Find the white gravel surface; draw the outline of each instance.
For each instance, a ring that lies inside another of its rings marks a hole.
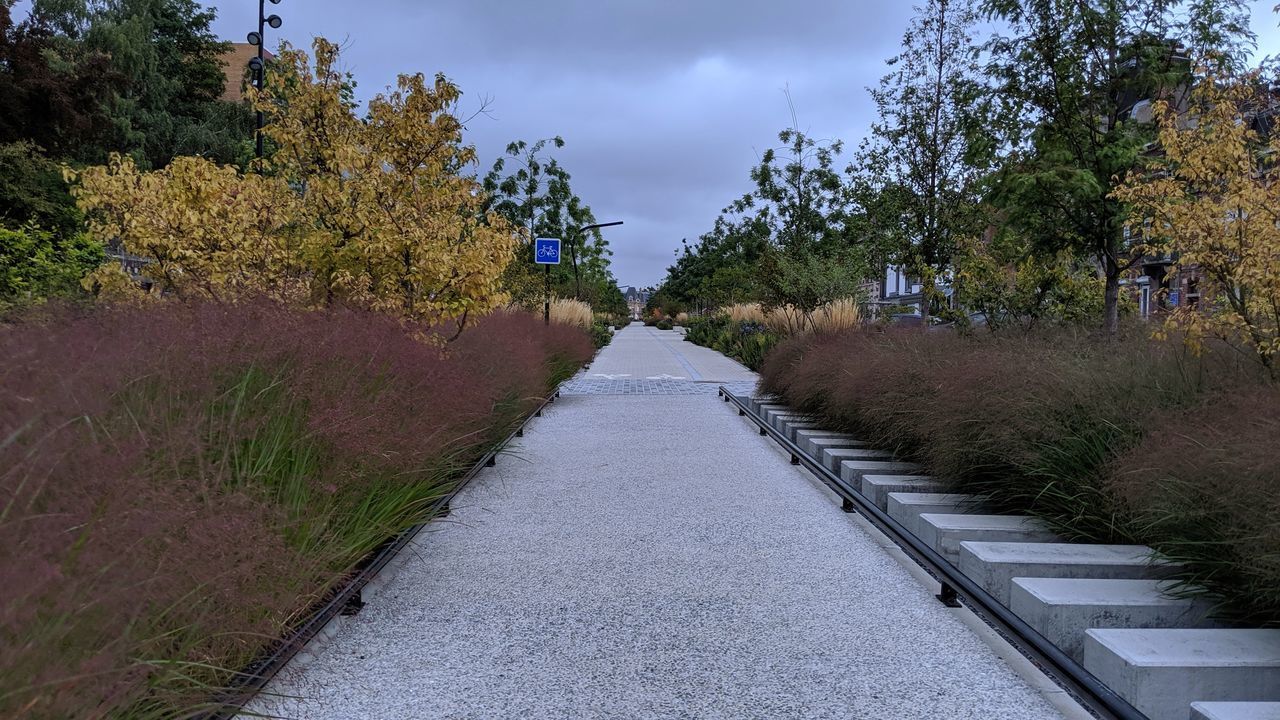
[[[1061,717],[1040,692],[1004,663],[984,641],[835,504],[827,492],[713,394],[566,393],[528,428],[524,440],[454,501],[452,517],[432,524],[400,561],[396,573],[356,617],[341,619],[330,640],[282,672],[249,710],[274,716],[312,719],[399,718],[961,718],[1026,720]],[[681,342],[676,335],[632,325],[597,360],[585,374],[684,375],[685,381],[750,382],[752,374],[716,353]]]

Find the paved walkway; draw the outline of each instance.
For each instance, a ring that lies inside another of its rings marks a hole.
[[[528,429],[522,444],[479,477],[455,502],[450,520],[431,524],[385,587],[308,662],[285,670],[251,710],[306,720],[370,718],[958,718],[1028,720],[1060,717],[1039,692],[1006,665],[955,610],[947,609],[812,479],[715,396],[715,382],[752,383],[753,374],[717,353],[682,342],[678,334],[632,325]]]

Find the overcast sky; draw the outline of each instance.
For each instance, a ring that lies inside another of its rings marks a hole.
[[[912,8],[903,0],[353,0],[287,0],[267,7],[284,18],[282,29],[268,32],[268,48],[283,38],[304,47],[318,34],[344,44],[344,65],[356,76],[362,101],[388,86],[400,72],[445,73],[464,90],[464,110],[474,111],[488,101],[488,113],[469,122],[467,138],[480,152],[482,174],[510,140],[562,136],[568,144],[556,154],[572,175],[574,188],[602,221],[624,220],[626,225],[605,231],[614,251],[614,274],[622,285],[652,285],[662,278],[682,237],[692,240],[710,228],[720,209],[749,189],[748,170],[791,120],[783,88],[790,88],[801,129],[818,138],[841,138],[850,149],[864,136],[875,112],[866,91],[885,71],[884,60],[895,54]],[[203,0],[219,10],[214,29],[223,39],[241,42],[256,25],[257,3],[252,0]],[[1273,0],[1254,1],[1254,26],[1263,55],[1280,52]]]

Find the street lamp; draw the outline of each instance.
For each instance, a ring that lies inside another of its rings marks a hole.
[[[545,290],[544,313],[544,324],[550,325],[550,265],[545,265]],[[586,232],[596,229],[607,227],[623,225],[625,221],[615,221],[606,223],[598,223],[582,227],[575,230],[575,234],[580,237]],[[578,290],[580,295],[580,286]]]
[[[250,60],[249,66],[253,74],[253,81],[256,88],[260,91],[264,89],[265,81],[265,59],[264,55],[265,31],[267,25],[274,29],[279,29],[282,25],[282,20],[279,15],[273,14],[267,17],[265,6],[266,0],[259,0],[258,28],[256,32],[250,32],[247,37],[249,43],[257,47],[256,57]],[[263,156],[264,149],[263,130],[265,120],[263,111],[259,110],[256,115],[257,130],[256,135],[256,157],[260,160]],[[282,0],[269,0],[273,4],[279,4]]]

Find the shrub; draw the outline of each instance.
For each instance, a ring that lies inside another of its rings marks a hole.
[[[1273,387],[1262,385],[1258,372],[1225,347],[1197,358],[1180,348],[1154,343],[1140,333],[1111,343],[1071,330],[1015,337],[895,330],[792,337],[769,355],[762,369],[762,391],[780,394],[795,407],[823,418],[834,429],[845,430],[921,464],[962,492],[981,494],[995,511],[1034,513],[1068,538],[1099,542],[1141,542],[1187,562],[1185,579],[1219,593],[1229,614],[1280,623],[1280,602],[1260,588],[1277,586],[1280,543],[1259,526],[1263,492],[1274,492],[1280,457],[1271,449],[1241,453],[1239,467],[1214,460],[1274,428],[1273,410],[1230,400],[1238,393],[1275,397]],[[1228,583],[1222,567],[1228,546],[1236,556],[1230,563],[1239,570]],[[1215,515],[1212,522],[1200,520],[1188,508]],[[1176,462],[1160,447],[1180,447]],[[1240,444],[1225,441],[1225,434],[1241,438]],[[1213,443],[1198,447],[1199,438],[1213,438]]]
[[[690,315],[686,312],[681,312],[676,315],[674,319],[674,324],[682,326],[687,326],[690,319]]]
[[[597,349],[603,348],[611,342],[613,334],[609,325],[601,321],[594,321],[591,327],[591,337],[593,345]]]
[[[449,346],[414,339],[398,321],[376,314],[342,311],[295,312],[263,302],[224,306],[158,303],[146,308],[107,310],[6,327],[0,335],[0,489],[7,509],[0,516],[0,716],[38,718],[129,716],[184,717],[291,625],[370,551],[396,532],[425,518],[431,500],[558,382],[574,372],[593,352],[584,332],[517,313],[491,314]]]
[[[673,325],[672,321],[668,318],[663,318],[656,323],[657,329],[662,330],[673,330]]]

